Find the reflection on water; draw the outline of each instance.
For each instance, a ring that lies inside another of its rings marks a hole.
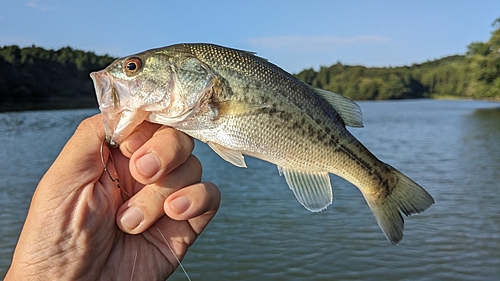
[[[500,108],[493,108],[491,109],[477,109],[471,114],[467,116],[462,129],[462,136],[461,138],[463,151],[461,153],[468,159],[474,159],[474,161],[469,161],[475,164],[473,167],[464,162],[464,172],[469,171],[470,175],[476,177],[485,176],[490,179],[498,178],[500,174],[499,164],[500,162],[500,155],[496,152],[500,143]]]
[[[498,194],[500,188],[500,108],[492,108],[490,109],[478,109],[464,118],[462,129],[460,152],[462,161],[459,161],[459,172],[462,176],[463,181],[461,185],[463,189],[460,195],[468,198],[467,210],[474,219],[470,222],[470,232],[476,237],[482,237],[476,243],[480,248],[478,253],[493,254],[497,257],[496,262],[497,272],[500,272],[500,253],[499,249],[495,247],[491,247],[492,241],[500,242],[500,202]]]
[[[255,159],[247,159],[248,169],[237,168],[222,160],[204,144],[196,142],[195,153],[203,163],[205,180],[214,181],[222,190],[222,204],[218,214],[190,251],[183,262],[192,280],[496,280],[500,274],[500,147],[500,112],[498,103],[463,101],[444,101],[421,100],[413,101],[359,102],[364,113],[365,129],[349,129],[380,159],[396,167],[426,188],[435,198],[436,204],[422,214],[405,219],[405,236],[400,246],[393,246],[386,240],[359,191],[346,181],[333,176],[334,204],[321,213],[310,213],[299,204],[274,165]],[[80,120],[95,112],[83,111],[44,112],[0,114],[0,139],[5,146],[0,159],[0,205],[4,211],[0,215],[0,276],[6,270],[34,188]],[[176,272],[171,280],[186,280],[182,272]]]

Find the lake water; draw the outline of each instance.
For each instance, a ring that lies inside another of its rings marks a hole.
[[[393,246],[386,240],[359,191],[346,181],[333,176],[334,202],[328,209],[319,213],[310,213],[299,204],[274,165],[247,157],[248,169],[237,168],[222,160],[204,144],[196,143],[195,153],[204,165],[204,179],[216,183],[223,193],[220,211],[184,259],[183,263],[192,280],[500,280],[500,129],[500,103],[487,102],[418,100],[409,101],[359,102],[364,114],[365,128],[349,130],[382,160],[396,167],[426,188],[435,198],[436,204],[423,213],[406,219],[404,239],[399,246]],[[0,278],[6,273],[33,192],[39,180],[81,120],[97,112],[96,110],[72,110],[11,113],[0,114]],[[169,280],[187,280],[179,269]]]

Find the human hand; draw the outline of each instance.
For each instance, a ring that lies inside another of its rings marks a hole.
[[[104,149],[104,158],[111,175],[119,180],[123,190],[119,189],[103,169],[100,152],[104,131],[100,114],[82,122],[74,134],[40,182],[33,196],[30,208],[13,257],[12,263],[5,280],[45,279],[90,280],[165,280],[179,265],[166,243],[170,245],[178,258],[182,259],[188,249],[215,214],[220,204],[220,193],[216,186],[210,183],[201,183],[201,164],[191,153],[194,146],[193,140],[184,134],[171,128],[144,122],[121,144],[120,149]],[[108,154],[112,153],[112,162]]]

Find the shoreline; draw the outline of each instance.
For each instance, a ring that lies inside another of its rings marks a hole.
[[[36,103],[28,103],[21,105],[8,103],[0,105],[0,113],[19,112],[39,111],[50,110],[60,110],[83,109],[94,109],[98,110],[99,108],[96,100],[95,102],[79,103],[42,103],[44,104]],[[397,99],[375,100],[354,100],[355,102],[376,101],[404,101],[429,100],[472,101],[499,102],[500,102],[500,98],[484,99],[480,99],[468,98],[452,96],[436,96],[427,98],[407,99]]]
[[[500,102],[500,97],[494,98],[482,98],[478,99],[471,97],[467,98],[463,97],[459,97],[450,95],[445,95],[447,96],[431,96],[430,99],[439,100],[462,100],[479,101],[483,101]]]

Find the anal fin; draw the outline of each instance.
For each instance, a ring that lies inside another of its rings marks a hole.
[[[284,175],[287,183],[299,202],[308,210],[312,212],[318,212],[324,209],[332,203],[333,197],[332,189],[328,172],[312,172],[292,170],[278,166],[279,171]]]
[[[246,168],[247,167],[243,156],[241,152],[234,150],[232,150],[217,143],[211,142],[207,142],[207,143],[220,157],[238,167],[242,167]]]

